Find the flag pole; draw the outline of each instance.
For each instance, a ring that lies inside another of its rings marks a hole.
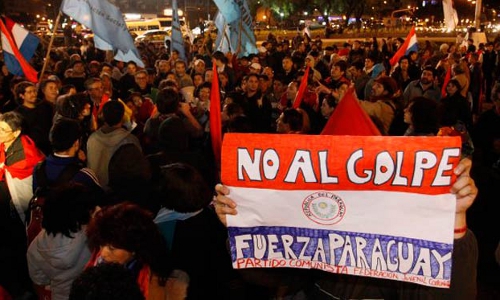
[[[42,70],[39,78],[42,79],[47,67],[49,61],[51,48],[52,48],[53,42],[54,41],[58,26],[59,26],[60,19],[62,15],[61,11],[59,11],[54,26],[52,34],[48,47],[46,56],[44,62]]]

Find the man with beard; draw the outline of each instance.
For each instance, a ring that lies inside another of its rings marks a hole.
[[[440,100],[441,96],[441,89],[435,84],[436,70],[430,66],[426,66],[422,72],[420,80],[415,80],[409,83],[405,90],[404,89],[403,98],[405,106],[410,102],[413,98],[421,96],[438,101]]]

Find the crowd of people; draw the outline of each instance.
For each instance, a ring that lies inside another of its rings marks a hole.
[[[0,298],[7,299],[200,299],[474,299],[476,291],[477,242],[471,230],[456,235],[451,289],[437,289],[376,279],[318,273],[310,270],[233,270],[226,242],[225,215],[238,213],[226,187],[218,185],[216,201],[212,187],[219,182],[218,169],[211,145],[209,119],[213,71],[217,69],[223,132],[298,134],[320,134],[342,97],[352,89],[356,99],[383,135],[420,136],[461,135],[463,143],[463,159],[455,171],[458,178],[451,191],[457,195],[457,226],[466,226],[465,215],[478,193],[471,175],[486,188],[478,207],[490,209],[500,178],[500,40],[474,46],[474,40],[436,45],[426,41],[423,48],[399,59],[397,66],[391,66],[389,60],[403,43],[402,39],[351,40],[341,45],[324,46],[321,39],[298,35],[291,40],[271,35],[258,48],[258,53],[245,56],[214,51],[213,41],[207,33],[186,44],[187,61],[181,60],[175,50],[169,53],[150,44],[138,44],[145,68],[139,68],[135,62],[108,61],[105,53],[95,48],[91,42],[51,50],[47,67],[38,84],[13,76],[2,62],[0,101],[0,233],[4,241],[0,245]],[[44,198],[41,232],[26,235],[26,225],[35,222],[32,203],[35,198]],[[293,108],[302,81],[308,82],[299,107]],[[496,244],[500,239],[498,233],[480,233]],[[488,249],[484,263],[492,265],[494,249]]]

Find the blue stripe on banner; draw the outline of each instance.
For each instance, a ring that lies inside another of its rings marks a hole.
[[[39,39],[34,34],[30,33],[29,33],[25,38],[19,50],[28,63],[33,56],[37,48],[39,43]]]
[[[364,233],[289,227],[254,227],[248,228],[228,227],[233,264],[237,259],[248,258],[256,258],[262,260],[283,259],[288,260],[293,259],[313,261],[336,266],[345,266],[376,270],[390,271],[405,274],[411,274],[447,280],[451,279],[451,255],[453,248],[453,244],[448,244],[416,239]]]
[[[18,61],[14,55],[6,51],[3,51],[4,56],[4,60],[9,72],[16,76],[24,76],[24,73]]]

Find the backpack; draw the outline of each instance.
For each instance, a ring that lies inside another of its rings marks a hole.
[[[82,167],[78,164],[70,164],[66,166],[58,177],[54,182],[49,182],[49,181],[46,175],[46,161],[44,160],[36,165],[33,176],[35,176],[38,184],[38,186],[31,200],[30,201],[27,216],[27,237],[28,245],[30,244],[42,229],[43,212],[43,208],[47,194],[50,189],[68,182],[79,172]]]

